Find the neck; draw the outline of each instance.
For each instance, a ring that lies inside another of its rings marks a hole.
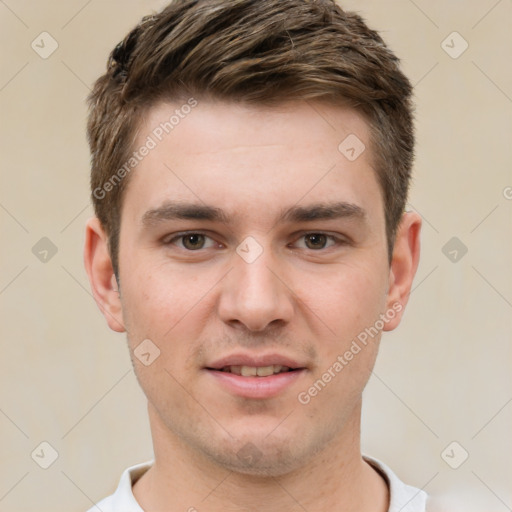
[[[362,459],[360,452],[360,407],[346,425],[341,435],[298,469],[279,477],[264,477],[237,473],[221,467],[190,448],[167,429],[156,411],[149,405],[149,413],[155,453],[155,463],[136,483],[133,488],[134,496],[144,510],[207,510],[211,512],[253,510],[268,512],[295,511],[305,511],[356,510],[360,512],[384,512],[388,510],[389,499],[387,486],[382,477]]]

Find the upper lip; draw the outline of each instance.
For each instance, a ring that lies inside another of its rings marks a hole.
[[[206,368],[210,369],[219,370],[225,367],[232,366],[266,367],[267,366],[276,365],[285,366],[294,369],[305,368],[305,365],[289,357],[278,354],[265,354],[259,355],[243,353],[236,353],[221,358],[207,365]]]

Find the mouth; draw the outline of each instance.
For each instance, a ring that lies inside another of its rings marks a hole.
[[[213,379],[212,384],[233,395],[249,399],[268,399],[278,396],[297,382],[307,371],[306,366],[292,359],[278,355],[254,356],[246,354],[240,354],[223,358],[203,368]]]
[[[303,368],[291,368],[287,366],[279,365],[257,366],[237,365],[228,365],[230,366],[225,366],[219,369],[211,368],[207,368],[208,370],[219,371],[245,377],[267,377],[273,375],[295,371],[302,369]]]

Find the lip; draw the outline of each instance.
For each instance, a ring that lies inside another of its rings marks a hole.
[[[206,369],[220,370],[227,366],[240,366],[261,367],[275,365],[280,365],[295,369],[302,369],[307,368],[305,364],[283,355],[273,353],[267,354],[255,355],[243,353],[229,355],[217,360],[206,366]]]
[[[267,399],[275,397],[281,393],[299,379],[307,370],[304,368],[296,370],[272,375],[265,377],[245,377],[230,373],[212,369],[204,369],[214,380],[219,385],[229,393],[243,398],[252,399]]]
[[[238,353],[223,357],[207,365],[204,369],[219,386],[230,394],[247,399],[269,399],[277,396],[291,386],[308,371],[306,365],[288,356],[274,353],[257,355],[244,353]],[[240,366],[261,367],[275,365],[288,367],[294,370],[263,377],[245,377],[231,373],[221,371],[225,366]]]

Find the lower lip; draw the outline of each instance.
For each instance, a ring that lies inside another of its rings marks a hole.
[[[306,370],[302,369],[272,375],[265,377],[245,377],[227,372],[211,370],[206,370],[218,383],[232,394],[245,398],[260,399],[265,399],[274,397],[282,392],[304,374]]]

